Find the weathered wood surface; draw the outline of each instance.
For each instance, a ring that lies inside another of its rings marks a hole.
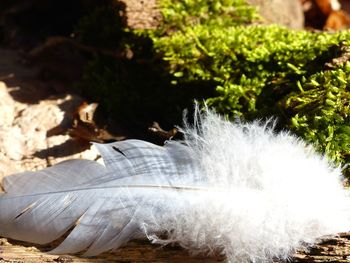
[[[104,262],[119,263],[135,262],[174,263],[188,262],[189,263],[211,263],[223,261],[219,259],[200,257],[192,257],[184,250],[176,246],[172,247],[160,248],[159,246],[151,245],[147,240],[139,240],[128,243],[128,245],[114,252],[104,253],[98,256],[88,258],[80,256],[64,255],[52,255],[45,253],[53,248],[53,246],[35,246],[29,243],[14,241],[8,241],[5,239],[0,239],[0,263],[30,263],[49,262],[72,263],[100,263]]]
[[[319,243],[313,246],[307,251],[301,251],[295,254],[290,262],[311,263],[315,262],[319,263],[323,262],[334,263],[350,262],[350,232],[346,233],[342,233],[337,237],[325,237],[321,239]]]
[[[46,252],[53,248],[55,244],[44,246],[35,246],[29,243],[14,241],[8,241],[4,238],[0,240],[0,263],[34,263],[45,262],[78,263],[117,262],[122,263],[133,262],[138,263],[145,262],[163,263],[167,262],[172,263],[180,263],[184,262],[193,263],[207,263],[224,262],[223,258],[192,257],[184,250],[176,246],[172,247],[171,246],[160,248],[159,246],[151,245],[147,240],[138,240],[131,242],[125,247],[113,252],[105,253],[95,257],[87,258],[77,255],[51,255]],[[300,251],[294,254],[289,263],[322,263],[320,262],[337,263],[350,262],[350,233],[345,233],[335,237],[323,238],[320,243],[310,248],[309,251]]]

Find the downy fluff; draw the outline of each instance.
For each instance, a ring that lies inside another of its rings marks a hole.
[[[229,262],[270,262],[275,258],[285,259],[296,249],[314,242],[321,236],[350,230],[350,219],[349,198],[342,186],[341,171],[311,147],[287,132],[274,133],[273,121],[246,123],[238,121],[232,123],[208,110],[204,114],[196,110],[194,126],[186,125],[182,130],[186,137],[183,142],[169,141],[163,148],[147,142],[135,140],[96,145],[104,160],[105,166],[86,160],[74,160],[65,162],[38,172],[27,172],[7,177],[2,181],[6,193],[0,196],[0,235],[11,238],[43,244],[55,240],[73,226],[73,230],[68,236],[52,253],[73,253],[84,250],[86,255],[95,255],[104,251],[118,248],[132,238],[146,235],[152,242],[160,244],[177,243],[192,253],[224,254]]]

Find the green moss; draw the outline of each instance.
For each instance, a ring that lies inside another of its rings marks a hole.
[[[169,29],[174,30],[187,28],[198,24],[210,26],[220,26],[222,27],[236,25],[247,24],[259,18],[255,9],[255,8],[246,4],[245,0],[205,0],[201,1],[195,0],[181,0],[177,1],[167,0],[161,0],[159,3],[163,16],[163,23],[161,27],[164,31],[169,32]]]
[[[293,91],[278,102],[280,109],[285,112],[287,119],[286,126],[296,133],[315,145],[323,152],[325,152],[338,163],[345,163],[349,161],[350,145],[350,93],[349,89],[350,63],[348,62],[336,69],[317,72],[308,78],[303,79],[300,83],[301,89]]]
[[[90,100],[99,102],[104,111],[116,121],[127,121],[131,126],[142,122],[149,123],[154,120],[167,121],[161,117],[166,115],[170,119],[174,119],[177,106],[171,103],[173,97],[177,96],[173,89],[163,89],[167,85],[161,73],[154,65],[147,63],[138,63],[132,60],[123,59],[117,60],[113,58],[102,56],[97,56],[90,61],[86,68],[82,84],[85,94]]]
[[[197,10],[214,10],[208,2],[205,7],[195,6],[194,11],[186,11],[189,7],[188,2],[194,5],[193,1],[179,1],[175,8],[164,0],[165,23],[172,25],[170,32],[160,30],[151,35],[156,50],[168,64],[168,70],[173,76],[172,83],[177,86],[183,86],[197,80],[214,82],[213,88],[217,94],[206,100],[207,104],[219,112],[232,117],[240,116],[246,119],[250,119],[277,116],[280,128],[286,128],[307,140],[338,163],[349,163],[350,147],[350,120],[349,116],[350,94],[350,79],[349,62],[340,63],[331,69],[326,69],[326,64],[341,54],[343,46],[349,46],[350,32],[346,31],[333,34],[302,31],[295,31],[275,25],[241,25],[255,19],[255,15],[248,15],[246,22],[226,20],[226,15],[210,12],[208,16],[202,17]],[[181,26],[176,26],[177,21],[183,21]],[[185,10],[177,13],[173,10]]]
[[[349,103],[350,95],[349,62],[340,64],[331,69],[326,69],[326,63],[341,54],[342,47],[349,45],[350,31],[345,31],[334,34],[324,33],[314,33],[306,31],[295,31],[275,25],[243,25],[232,22],[220,27],[220,23],[196,20],[197,22],[187,27],[187,23],[163,34],[161,30],[152,35],[154,46],[157,51],[168,64],[168,70],[173,76],[172,83],[177,86],[187,85],[192,82],[198,80],[215,82],[212,88],[216,90],[216,95],[206,100],[207,104],[219,112],[232,117],[240,116],[248,120],[258,118],[277,116],[280,128],[287,128],[316,146],[320,151],[325,153],[338,163],[347,163],[350,148]],[[185,18],[178,19],[178,14],[174,14],[174,19],[186,21],[189,13],[184,13]],[[173,18],[166,17],[173,24]],[[180,4],[185,8],[184,0]]]
[[[124,18],[120,17],[121,10],[107,6],[97,8],[79,22],[76,27],[77,40],[87,45],[99,48],[104,51],[113,52],[117,56],[109,56],[96,52],[87,65],[81,82],[79,86],[84,96],[91,101],[96,101],[100,103],[100,108],[108,116],[119,122],[124,122],[137,127],[136,129],[145,129],[153,121],[159,121],[166,128],[172,128],[174,124],[180,124],[182,120],[182,113],[185,108],[192,106],[193,98],[202,98],[207,95],[208,86],[213,91],[211,83],[207,82],[195,81],[184,88],[180,88],[171,84],[169,79],[171,76],[161,56],[154,52],[152,40],[145,33],[135,32],[126,28],[123,22]]]
[[[75,34],[78,40],[86,45],[90,45],[95,47],[115,49],[118,48],[122,40],[126,35],[125,24],[123,18],[119,14],[119,9],[110,8],[109,6],[96,7],[90,14],[83,17],[78,23],[75,27]]]
[[[109,22],[98,17],[106,11],[97,11],[80,24],[81,40],[91,45],[116,47],[123,52],[128,49],[133,55],[132,59],[126,57],[119,59],[97,56],[88,65],[83,83],[87,94],[102,103],[111,115],[122,117],[132,122],[142,119],[165,121],[169,123],[178,123],[183,108],[188,107],[194,99],[206,98],[206,103],[221,113],[231,117],[239,116],[247,120],[277,116],[280,129],[288,129],[316,146],[320,152],[325,153],[338,163],[345,164],[349,161],[350,139],[349,107],[350,95],[350,63],[345,61],[332,62],[333,59],[343,55],[350,47],[350,30],[332,34],[321,32],[295,31],[275,25],[258,25],[259,18],[255,9],[249,6],[242,0],[181,0],[177,1],[159,0],[164,19],[159,28],[155,30],[132,31],[121,28],[118,20],[110,16]],[[105,23],[112,28],[97,32]],[[89,34],[89,28],[93,29]]]

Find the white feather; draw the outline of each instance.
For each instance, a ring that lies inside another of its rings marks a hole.
[[[74,226],[73,232],[51,253],[73,253],[84,250],[86,255],[95,255],[104,251],[117,248],[136,236],[147,236],[153,243],[166,244],[176,242],[193,253],[225,254],[228,262],[270,262],[274,258],[286,258],[296,249],[314,241],[321,236],[350,230],[350,200],[342,185],[340,169],[315,152],[313,148],[285,131],[277,134],[273,131],[273,122],[261,123],[230,122],[209,111],[199,114],[197,109],[194,126],[184,125],[185,140],[181,142],[170,141],[163,147],[136,140],[96,145],[103,156],[105,167],[94,162],[85,160],[73,160],[36,172],[28,172],[6,177],[3,182],[6,193],[0,197],[0,235],[16,239],[38,243],[52,242]]]

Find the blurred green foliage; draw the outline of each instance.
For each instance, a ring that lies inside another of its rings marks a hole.
[[[189,106],[193,99],[206,98],[206,103],[221,113],[231,117],[239,116],[247,120],[277,116],[280,129],[286,128],[316,146],[321,152],[325,153],[338,163],[343,164],[349,162],[350,138],[349,106],[350,98],[350,63],[343,59],[333,60],[346,55],[350,42],[350,31],[343,31],[332,34],[323,32],[295,31],[275,25],[259,25],[259,17],[255,9],[248,5],[242,0],[181,0],[177,1],[161,0],[160,4],[163,17],[162,24],[155,30],[124,31],[124,35],[117,48],[131,49],[134,54],[133,59],[116,61],[110,58],[94,58],[86,70],[85,82],[95,96],[101,99],[110,110],[116,109],[126,115],[128,111],[140,113],[145,115],[159,113],[150,117],[161,119],[175,120],[183,108]],[[156,103],[151,112],[147,108]],[[82,23],[87,31],[86,22]],[[136,105],[146,105],[143,108]]]

